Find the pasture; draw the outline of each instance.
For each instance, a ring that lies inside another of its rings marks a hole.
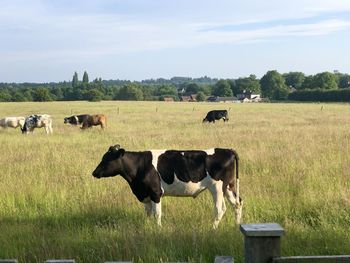
[[[101,262],[111,260],[132,260],[136,262],[155,262],[188,260],[192,262],[213,262],[214,255],[233,255],[236,262],[243,262],[243,237],[234,222],[233,209],[227,205],[227,210],[217,230],[212,230],[213,206],[209,192],[204,192],[195,199],[168,197],[163,198],[163,227],[159,230],[153,218],[146,218],[142,204],[137,201],[126,182],[120,177],[95,179],[91,174],[110,145],[119,144],[127,150],[170,149],[206,149],[214,147],[234,148],[240,156],[240,181],[241,195],[244,200],[243,223],[277,222],[287,230],[282,243],[282,255],[350,254],[350,106],[346,104],[229,104],[142,102],[123,102],[116,101],[95,103],[83,102],[13,103],[0,103],[0,117],[11,116],[26,116],[36,113],[47,113],[53,117],[53,135],[46,135],[44,129],[36,129],[32,135],[22,135],[19,129],[0,129],[0,258],[17,258],[21,262],[41,262],[49,258],[73,258],[80,262]],[[102,131],[98,126],[83,132],[77,127],[63,124],[63,117],[84,113],[93,114],[102,113],[107,116],[107,129]],[[229,121],[225,123],[221,120],[213,124],[201,124],[207,112],[214,109],[229,109]]]

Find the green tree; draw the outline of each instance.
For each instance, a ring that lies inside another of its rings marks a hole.
[[[78,79],[78,75],[76,71],[73,76],[72,83],[72,87],[74,88],[78,87],[79,83]]]
[[[282,75],[275,70],[270,70],[272,71],[268,71],[261,79],[260,82],[262,94],[262,96],[271,99],[279,100],[284,99],[286,99],[288,95],[288,90],[283,77],[282,76]]]
[[[138,85],[134,84],[127,84],[120,88],[120,89],[117,96],[117,99],[122,100],[134,100],[136,101],[143,100],[143,93],[141,89]]]
[[[223,97],[228,97],[233,96],[233,95],[230,84],[229,83],[227,80],[221,79],[214,85],[213,95]]]
[[[254,93],[259,93],[261,92],[259,80],[257,79],[255,75],[252,74],[248,77],[242,78],[236,79],[238,80],[229,81],[229,83],[233,92],[235,95],[243,93],[244,90],[248,91],[252,91]]]
[[[314,88],[327,89],[337,89],[338,87],[336,79],[336,77],[333,73],[327,72],[317,73],[313,78],[313,86]]]
[[[89,83],[89,79],[88,75],[86,71],[84,71],[83,78],[82,82],[85,83]]]
[[[177,90],[175,86],[173,85],[162,85],[157,89],[156,94],[159,96],[170,95],[178,97],[177,96]]]
[[[312,75],[308,75],[310,76],[306,76],[302,84],[301,89],[310,89],[314,88],[313,86],[313,82],[314,76]]]
[[[4,89],[0,90],[0,102],[8,102],[12,100],[12,96],[11,95],[7,89]]]
[[[33,97],[34,101],[41,101],[39,102],[48,101],[52,101],[52,96],[51,98],[50,92],[48,88],[40,87],[38,89],[37,87],[34,91]]]
[[[92,89],[88,91],[87,90],[86,97],[89,101],[94,102],[101,101],[103,98],[103,93],[97,89]]]
[[[196,83],[190,83],[186,85],[186,90],[185,88],[186,93],[196,93],[198,92],[200,88],[199,87]]]
[[[350,75],[348,74],[339,74],[337,78],[337,81],[338,87],[343,89],[344,88],[350,88]]]
[[[196,98],[197,101],[205,101],[206,96],[205,95],[204,93],[200,91],[200,92],[197,93]]]
[[[19,91],[17,91],[13,94],[12,99],[12,101],[18,102],[22,102],[27,100],[23,93]]]
[[[303,83],[305,79],[306,78],[304,73],[300,72],[291,72],[283,74],[284,80],[285,78],[285,83],[288,87],[292,87],[298,90],[302,88],[303,84]]]

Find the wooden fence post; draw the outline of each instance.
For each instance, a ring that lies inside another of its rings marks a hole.
[[[265,263],[272,262],[272,258],[280,256],[280,240],[285,230],[278,224],[274,223],[266,223],[264,224],[244,224],[240,225],[240,229],[244,236],[244,249],[245,263]]]

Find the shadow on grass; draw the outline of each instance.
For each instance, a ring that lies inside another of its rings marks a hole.
[[[232,225],[229,229],[231,233],[227,234],[227,227],[215,231],[194,225],[187,226],[182,224],[169,226],[164,225],[161,229],[157,227],[153,218],[147,218],[142,210],[138,212],[121,210],[117,208],[113,209],[105,209],[95,208],[88,211],[71,214],[63,214],[47,217],[40,217],[22,219],[10,218],[1,218],[0,223],[0,248],[0,258],[16,258],[21,262],[43,262],[47,259],[73,258],[78,262],[101,262],[115,260],[131,260],[138,262],[180,261],[203,262],[213,262],[215,255],[242,255],[242,244],[238,228],[232,232]]]

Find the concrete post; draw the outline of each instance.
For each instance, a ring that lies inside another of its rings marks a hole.
[[[45,263],[75,263],[75,260],[71,259],[58,259],[60,260],[54,259],[49,259],[51,260],[46,260]]]
[[[273,223],[266,223],[264,224],[244,224],[240,225],[240,229],[244,236],[244,242],[245,250],[244,254],[245,258],[245,263],[267,263],[272,262],[272,258],[280,256],[280,239],[284,232],[284,230],[279,224]]]

